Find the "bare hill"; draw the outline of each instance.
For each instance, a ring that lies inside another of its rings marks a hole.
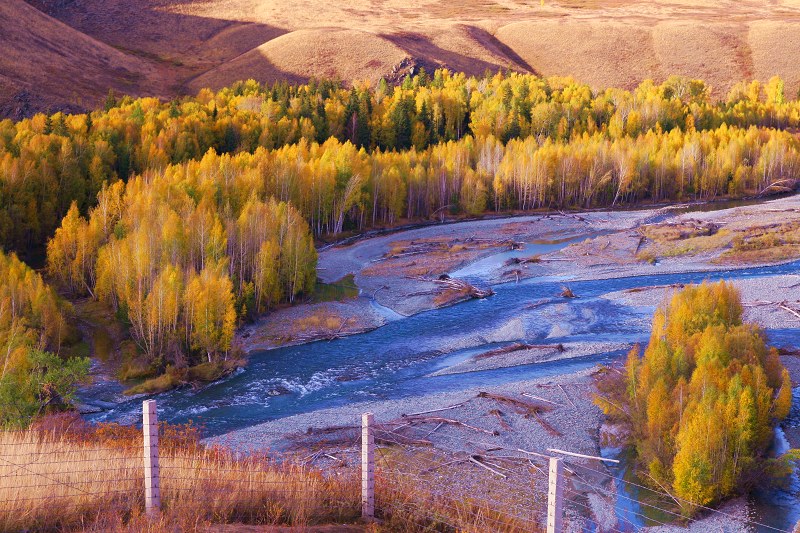
[[[0,106],[0,116],[22,116],[41,109],[79,109],[98,104],[111,87],[120,92],[140,94],[159,94],[165,82],[162,73],[151,69],[145,60],[124,53],[40,12],[22,0],[3,0],[0,4]]]
[[[304,81],[311,77],[337,77],[343,80],[389,78],[395,81],[417,66],[448,68],[478,75],[486,70],[509,69],[546,75],[570,75],[599,89],[610,85],[631,88],[647,77],[660,81],[673,73],[707,80],[720,98],[738,81],[782,75],[792,97],[800,87],[800,71],[794,59],[800,54],[800,0],[777,0],[767,3],[751,0],[544,0],[468,0],[458,3],[423,0],[353,0],[345,2],[310,0],[32,0],[5,0],[0,7],[0,114],[23,115],[40,109],[77,108],[93,105],[112,87],[123,92],[167,96],[223,86],[240,79]]]

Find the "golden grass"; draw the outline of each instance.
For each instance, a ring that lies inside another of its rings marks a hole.
[[[158,518],[150,519],[144,514],[142,442],[138,428],[113,424],[89,426],[76,417],[66,416],[44,421],[36,429],[0,432],[0,531],[205,531],[218,524],[246,524],[305,528],[320,524],[351,524],[358,521],[360,513],[359,467],[340,467],[323,470],[302,466],[285,455],[282,464],[265,455],[238,456],[226,449],[200,446],[196,427],[162,425],[160,450],[162,510]],[[546,477],[524,467],[519,473],[521,482],[513,485],[463,464],[452,464],[448,455],[433,449],[384,448],[378,452],[376,482],[376,512],[381,521],[368,527],[370,531],[417,531],[510,532],[539,530],[545,500],[531,497],[530,473],[539,494],[545,489]],[[442,483],[443,478],[457,483]]]
[[[638,260],[653,263],[660,257],[675,257],[707,254],[711,255],[711,262],[719,264],[753,264],[785,261],[800,257],[800,221],[795,220],[781,224],[773,224],[760,226],[717,229],[714,225],[691,222],[648,225],[641,228],[640,233],[648,239],[648,245],[640,250],[636,256]]]
[[[84,529],[94,523],[104,523],[115,517],[134,520],[142,514],[143,502],[142,449],[136,439],[106,442],[94,438],[82,441],[47,431],[0,432],[0,531]],[[358,517],[359,496],[356,475],[343,473],[327,478],[319,471],[293,465],[281,465],[263,457],[239,458],[228,451],[189,445],[164,450],[161,454],[161,486],[165,523],[240,522],[244,523],[302,525],[333,522],[349,522]]]
[[[381,261],[373,263],[362,270],[362,274],[368,276],[377,276],[400,275],[408,277],[416,277],[437,276],[451,271],[489,249],[498,249],[509,245],[511,241],[500,238],[489,241],[453,240],[445,238],[424,238],[411,241],[407,240],[394,241],[390,243],[390,248]]]
[[[721,254],[716,261],[720,263],[765,263],[783,261],[800,257],[800,221],[794,221],[783,224],[748,228],[737,232],[732,242],[732,247]]]

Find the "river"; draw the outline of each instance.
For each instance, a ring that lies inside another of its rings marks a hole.
[[[514,342],[549,344],[586,341],[628,343],[645,342],[649,336],[650,318],[657,302],[651,307],[630,307],[603,297],[605,293],[632,288],[725,279],[739,279],[798,273],[800,261],[787,264],[702,273],[663,274],[590,281],[572,281],[561,278],[535,278],[496,286],[493,297],[426,312],[405,318],[385,308],[378,308],[388,318],[388,324],[370,332],[339,339],[252,353],[248,367],[221,381],[198,390],[182,388],[158,396],[160,419],[176,423],[192,420],[203,425],[208,437],[291,415],[363,401],[413,397],[432,392],[454,391],[562,374],[619,359],[624,351],[615,351],[538,364],[431,377],[431,373],[464,361],[475,353]],[[791,528],[798,517],[795,493],[800,485],[795,475],[788,490],[764,491],[753,496],[760,519],[776,527]],[[119,394],[119,385],[107,383],[82,394],[82,401],[107,406],[107,410],[86,416],[91,420],[134,423],[140,420],[141,398],[113,405],[102,401]],[[486,270],[511,256],[551,252],[576,239],[530,243],[522,250],[495,255],[457,271],[452,274],[480,283]],[[771,343],[796,345],[800,330],[789,328],[767,331]],[[637,505],[621,497],[617,512],[630,515]],[[556,298],[566,280],[578,299]],[[530,309],[531,302],[549,300],[546,304]]]

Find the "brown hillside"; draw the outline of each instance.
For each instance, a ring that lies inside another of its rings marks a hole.
[[[143,59],[123,53],[44,14],[22,0],[3,0],[0,4],[0,110],[0,116],[19,117],[41,109],[77,109],[98,105],[111,87],[119,92],[139,94],[159,94],[165,79]]]
[[[0,114],[28,114],[38,109],[77,108],[95,104],[111,87],[127,93],[169,95],[194,92],[204,86],[219,87],[240,79],[304,81],[310,77],[338,77],[346,81],[387,77],[396,82],[414,66],[443,67],[475,74],[502,68],[547,75],[570,75],[599,89],[610,85],[631,88],[647,77],[659,81],[673,74],[705,79],[720,98],[738,81],[782,75],[792,97],[800,87],[800,73],[795,60],[800,52],[800,0],[776,0],[766,3],[754,0],[544,0],[467,0],[458,3],[423,0],[353,0],[346,2],[307,0],[32,0],[5,0],[0,7]]]

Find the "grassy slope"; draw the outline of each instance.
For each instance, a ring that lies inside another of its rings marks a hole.
[[[800,73],[792,60],[800,54],[800,4],[797,0],[708,2],[699,0],[572,0],[532,2],[509,0],[469,1],[455,5],[417,0],[357,0],[345,3],[310,0],[221,0],[86,0],[66,3],[47,0],[28,0],[52,18],[21,0],[10,0],[0,5],[0,21],[6,30],[0,37],[0,115],[22,114],[41,109],[92,104],[112,87],[132,93],[170,95],[210,86],[217,88],[243,78],[302,81],[310,77],[338,77],[345,80],[399,76],[394,69],[405,59],[430,68],[442,66],[472,74],[505,67],[545,75],[571,75],[598,88],[613,86],[631,88],[647,77],[661,80],[672,74],[706,79],[721,98],[736,81],[781,75],[791,96],[800,88]]]

